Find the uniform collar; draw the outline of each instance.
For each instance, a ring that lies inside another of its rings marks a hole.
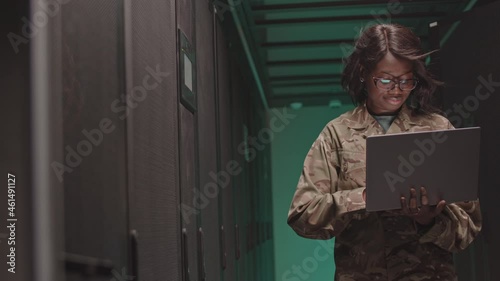
[[[357,130],[365,130],[371,127],[378,126],[378,123],[369,112],[366,106],[366,103],[365,103],[355,108],[353,112],[346,125],[350,128]],[[408,131],[412,126],[420,124],[419,120],[413,117],[411,110],[406,104],[403,104],[401,109],[398,113],[394,121],[404,131]]]

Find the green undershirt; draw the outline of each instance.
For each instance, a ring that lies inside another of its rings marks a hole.
[[[384,133],[388,130],[390,126],[396,117],[396,115],[372,115],[375,120],[379,123],[384,130]]]

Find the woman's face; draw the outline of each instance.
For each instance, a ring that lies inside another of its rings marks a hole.
[[[367,106],[373,114],[389,114],[397,112],[404,103],[410,94],[411,90],[402,91],[397,83],[393,90],[386,90],[380,89],[375,85],[373,77],[387,79],[395,79],[396,82],[406,79],[414,79],[413,71],[413,64],[411,61],[397,58],[388,52],[377,64],[373,71],[371,73],[367,73],[364,77],[368,94],[367,99]]]

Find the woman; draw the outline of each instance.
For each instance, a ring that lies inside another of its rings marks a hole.
[[[443,200],[434,207],[428,206],[425,188],[421,188],[419,198],[412,187],[408,198],[401,197],[401,210],[388,212],[365,212],[365,156],[366,136],[380,134],[423,131],[454,128],[449,121],[437,113],[429,102],[438,82],[432,79],[426,69],[423,60],[427,54],[422,54],[419,38],[408,28],[393,24],[381,24],[367,29],[356,42],[354,51],[347,59],[342,78],[342,84],[359,106],[328,123],[312,146],[306,157],[303,170],[288,215],[288,223],[299,236],[315,239],[328,239],[335,237],[335,257],[336,269],[335,280],[346,281],[401,280],[457,280],[452,258],[452,252],[462,250],[470,244],[481,229],[481,216],[478,201],[447,204]],[[422,207],[417,209],[419,199]]]

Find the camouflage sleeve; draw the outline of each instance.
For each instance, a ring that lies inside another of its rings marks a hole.
[[[334,146],[330,136],[324,131],[313,144],[306,157],[303,168],[296,191],[294,195],[288,215],[288,223],[299,236],[315,239],[329,239],[339,234],[346,226],[352,218],[351,212],[364,209],[366,204],[362,198],[362,192],[365,188],[357,188],[350,190],[337,190],[338,176],[337,170],[339,166],[336,148]]]
[[[440,215],[437,216],[435,223],[420,239],[421,243],[431,242],[444,249],[451,252],[456,252],[464,249],[473,241],[480,231],[482,226],[482,220],[479,201],[471,201],[467,202],[461,202],[448,204]]]

